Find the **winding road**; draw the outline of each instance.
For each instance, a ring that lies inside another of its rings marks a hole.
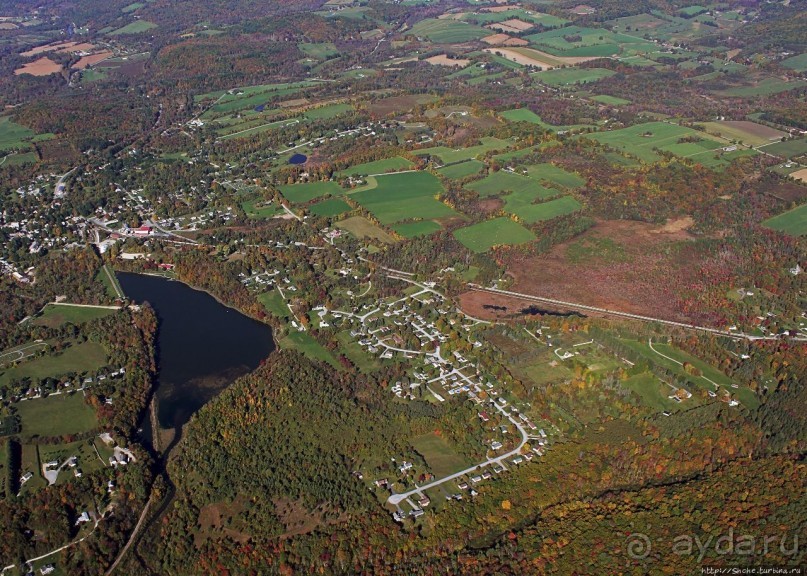
[[[398,494],[393,494],[388,498],[387,502],[399,507],[400,502],[406,500],[412,496],[418,494],[422,495],[423,491],[430,489],[463,476],[479,470],[485,467],[496,464],[502,464],[504,460],[519,454],[524,446],[529,440],[529,436],[527,432],[518,421],[514,420],[510,414],[499,404],[494,404],[498,411],[510,421],[518,430],[521,435],[521,440],[517,447],[506,453],[494,458],[490,458],[480,463],[450,475],[421,486],[416,486],[413,490]]]

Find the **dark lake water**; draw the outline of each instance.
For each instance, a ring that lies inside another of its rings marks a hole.
[[[194,289],[185,284],[160,277],[129,273],[117,273],[118,278],[125,294],[137,303],[149,302],[156,312],[159,320],[157,340],[158,350],[158,368],[156,396],[158,421],[161,428],[180,430],[195,412],[235,380],[258,367],[274,348],[271,328],[221,304],[208,294]]]
[[[289,158],[288,163],[294,165],[299,165],[304,163],[308,160],[306,155],[297,153]]]

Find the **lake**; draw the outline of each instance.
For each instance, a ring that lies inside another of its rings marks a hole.
[[[307,160],[307,155],[297,153],[289,158],[288,163],[294,165],[299,165],[304,164]]]
[[[257,368],[275,347],[270,327],[225,306],[208,294],[194,289],[183,283],[156,276],[120,272],[117,276],[126,296],[138,303],[148,302],[155,310],[159,320],[157,339],[158,367],[156,392],[157,418],[161,429],[172,429],[176,432],[172,444],[178,439],[182,426],[189,421],[193,414],[235,380]]]

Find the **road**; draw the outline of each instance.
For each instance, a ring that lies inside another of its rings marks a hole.
[[[123,308],[122,306],[104,305],[97,305],[81,304],[62,302],[51,302],[50,305],[59,306],[79,307],[86,308],[106,309],[111,310],[119,310]]]
[[[0,365],[16,361],[21,360],[36,353],[37,350],[40,350],[48,347],[47,343],[41,341],[37,341],[17,349],[0,354]],[[38,349],[27,353],[26,351],[30,350],[34,348]]]
[[[114,275],[110,270],[108,265],[104,263],[103,269],[109,280],[112,286],[118,297],[118,298],[122,299],[126,297],[125,296],[122,291]]]
[[[762,340],[780,340],[780,336],[757,336],[735,331],[728,331],[641,315],[624,312],[537,296],[511,291],[484,287],[473,283],[467,284],[472,290],[515,297],[525,300],[560,306],[574,310],[593,312],[648,322],[652,322],[692,330],[705,332],[737,339],[746,339],[751,341]],[[807,337],[798,336],[790,338],[797,341],[807,341]]]
[[[513,419],[511,415],[502,407],[497,404],[494,404],[498,411],[504,415],[517,428],[521,435],[521,440],[518,446],[514,449],[498,457],[488,459],[480,463],[440,479],[431,482],[404,493],[398,494],[392,494],[387,501],[391,504],[397,506],[403,501],[416,494],[422,494],[424,490],[427,490],[456,479],[485,467],[496,464],[502,464],[504,460],[520,454],[522,448],[529,441],[529,435],[519,422]]]
[[[653,347],[652,339],[648,339],[648,344],[650,349],[657,354],[662,357],[666,359],[671,361],[676,364],[683,367],[683,363],[675,359],[660,352]],[[704,375],[701,374],[701,378],[702,378],[712,384],[716,389],[720,388],[719,384],[710,379]]]
[[[290,120],[284,120],[272,122],[265,124],[246,129],[240,131],[227,134],[217,139],[217,141],[223,140],[248,132],[275,125],[279,125],[288,126],[299,124],[300,120],[296,119]]]
[[[141,514],[137,523],[125,545],[113,563],[104,575],[109,576],[117,567],[133,543],[136,537],[139,532],[146,517],[153,499],[149,499]]]
[[[77,168],[74,167],[59,178],[54,189],[54,197],[57,198],[62,197],[66,195],[66,190],[65,179]]]

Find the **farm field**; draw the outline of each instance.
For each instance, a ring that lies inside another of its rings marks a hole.
[[[502,217],[476,224],[453,231],[455,238],[472,251],[479,253],[485,252],[497,245],[516,245],[530,242],[535,239],[535,235],[529,230],[507,217]]]
[[[406,33],[416,36],[423,37],[435,43],[460,43],[481,38],[490,34],[490,32],[480,27],[459,21],[447,19],[442,20],[436,19],[426,19],[419,22]]]
[[[664,122],[650,122],[618,130],[593,133],[586,136],[608,146],[619,149],[640,159],[647,162],[654,162],[661,157],[652,148],[672,153],[679,156],[689,156],[701,153],[721,147],[720,143],[713,140],[705,139],[703,134],[692,129]],[[681,142],[681,139],[698,138],[697,142]]]
[[[463,458],[453,450],[446,440],[434,433],[429,433],[412,439],[411,443],[415,450],[423,457],[431,472],[437,477],[442,477],[453,473],[468,467],[471,463]]]
[[[440,146],[415,150],[413,153],[419,156],[426,155],[436,156],[445,164],[452,164],[456,162],[473,159],[477,156],[491,152],[505,149],[511,144],[507,141],[492,137],[483,137],[479,145],[458,149],[452,149],[444,146]]]
[[[239,124],[232,125],[216,130],[216,133],[220,135],[220,140],[225,140],[230,138],[247,137],[256,134],[283,127],[297,122],[295,119],[289,119],[266,122],[267,119],[263,117],[258,118]]]
[[[540,221],[548,220],[580,210],[582,206],[572,196],[566,196],[546,202],[535,204],[534,202],[541,197],[538,193],[531,191],[511,194],[504,197],[505,203],[504,209],[514,214],[526,222],[531,224]]]
[[[194,101],[199,102],[205,100],[213,100],[220,99],[220,103],[224,103],[249,97],[258,94],[270,92],[279,92],[283,93],[287,90],[299,90],[317,84],[315,81],[301,81],[303,82],[280,83],[245,86],[234,88],[227,90],[221,90],[199,94],[194,96]]]
[[[17,149],[26,150],[31,148],[30,140],[35,136],[35,131],[14,122],[8,117],[0,117],[0,153],[5,153]]]
[[[322,43],[310,43],[302,42],[298,44],[298,48],[309,57],[321,60],[329,59],[339,55],[339,51],[334,44],[330,42]]]
[[[157,25],[151,22],[144,20],[138,20],[108,33],[112,36],[136,34],[141,33],[157,27]]]
[[[718,122],[706,122],[701,124],[709,133],[718,135],[730,140],[738,140],[750,146],[760,146],[785,137],[787,133],[767,126],[748,121],[720,121]]]
[[[307,110],[303,115],[306,119],[311,120],[330,119],[353,110],[353,106],[346,103],[336,103]]]
[[[621,106],[626,105],[632,103],[626,99],[603,94],[591,97],[591,99],[597,102],[608,105],[615,106]]]
[[[564,68],[562,69],[555,69],[536,73],[534,76],[544,83],[553,86],[560,86],[572,84],[583,84],[597,81],[614,75],[613,71],[601,68]]]
[[[97,421],[94,410],[85,403],[83,394],[79,393],[53,395],[48,397],[18,402],[15,405],[22,424],[22,434],[27,437],[40,436],[59,436],[84,432],[91,430],[97,426]]]
[[[501,195],[502,193],[511,192],[517,193],[526,192],[534,194],[534,198],[546,198],[558,195],[558,191],[545,188],[528,176],[508,172],[500,170],[492,174],[481,180],[472,182],[466,186],[467,189],[475,192],[483,198],[493,196]]]
[[[27,152],[25,153],[10,153],[1,158],[0,159],[0,167],[5,166],[11,166],[27,164],[37,162],[39,158],[36,152]]]
[[[769,228],[776,230],[795,236],[802,236],[807,235],[807,204],[803,204],[797,208],[776,216],[765,221],[763,225]]]
[[[540,116],[526,108],[523,108],[499,112],[499,115],[509,121],[516,122],[524,121],[535,124],[546,130],[556,132],[572,130],[580,128],[585,128],[589,126],[584,124],[565,126],[556,126],[543,121]]]
[[[786,59],[781,62],[782,66],[795,70],[799,72],[803,72],[807,71],[807,53],[803,53]]]
[[[632,44],[649,45],[655,49],[655,45],[639,38],[598,28],[586,28],[572,25],[568,27],[556,29],[527,36],[526,39],[541,49],[558,56],[595,57],[605,57],[617,54],[623,50],[623,46]]]
[[[328,181],[316,182],[280,186],[278,187],[285,198],[291,202],[297,204],[302,204],[321,197],[342,194],[343,190],[336,182]]]
[[[483,162],[473,159],[472,160],[464,161],[460,163],[446,166],[438,170],[438,173],[449,179],[460,179],[479,173],[481,169],[486,165]]]
[[[89,308],[76,306],[54,305],[47,305],[42,312],[32,322],[33,324],[46,326],[55,328],[67,323],[77,325],[88,321],[107,316],[114,312],[114,310],[98,308]]]
[[[435,199],[434,196],[442,192],[443,188],[438,179],[428,172],[407,172],[407,173],[376,176],[377,187],[353,193],[349,196],[371,212],[382,224],[387,225],[414,218],[431,219],[455,216],[456,212],[445,204]]]
[[[799,139],[791,139],[767,145],[759,148],[764,152],[789,159],[798,157],[807,154],[807,138],[801,138]]]
[[[360,239],[367,238],[377,240],[383,243],[392,244],[397,240],[387,232],[377,226],[362,216],[355,216],[341,221],[335,225],[339,228],[348,231],[356,237]]]
[[[342,200],[337,198],[330,198],[312,205],[309,209],[310,213],[317,216],[327,216],[325,217],[335,216],[352,210],[351,206]]]
[[[430,220],[420,220],[422,221],[410,222],[394,225],[391,228],[398,234],[406,238],[412,238],[431,234],[443,228],[437,223]]]
[[[748,98],[749,97],[766,96],[800,88],[807,85],[807,82],[798,80],[788,82],[777,78],[767,78],[750,85],[735,87],[716,91],[716,93],[723,96]]]
[[[530,122],[536,124],[542,124],[542,121],[538,115],[530,110],[525,108],[516,109],[500,112],[499,115],[509,121],[514,122]]]
[[[532,165],[526,167],[528,173],[531,178],[540,181],[545,181],[566,188],[574,189],[582,186],[585,182],[580,176],[549,163],[540,163],[542,164]]]
[[[0,372],[0,385],[4,385],[14,380],[19,380],[27,377],[33,379],[41,379],[49,377],[55,377],[73,372],[80,373],[96,370],[106,363],[106,352],[100,344],[90,341],[73,345],[63,352],[56,355],[47,355],[30,360]]]
[[[400,157],[394,157],[386,159],[361,164],[342,170],[337,173],[338,176],[359,175],[368,176],[366,175],[382,174],[404,170],[408,170],[412,168],[412,163],[407,159]]]
[[[551,55],[534,48],[518,47],[512,48],[486,48],[485,52],[491,53],[523,66],[534,66],[548,70],[554,68],[559,67],[565,64],[569,65],[573,65],[586,60],[586,58],[567,58]]]

